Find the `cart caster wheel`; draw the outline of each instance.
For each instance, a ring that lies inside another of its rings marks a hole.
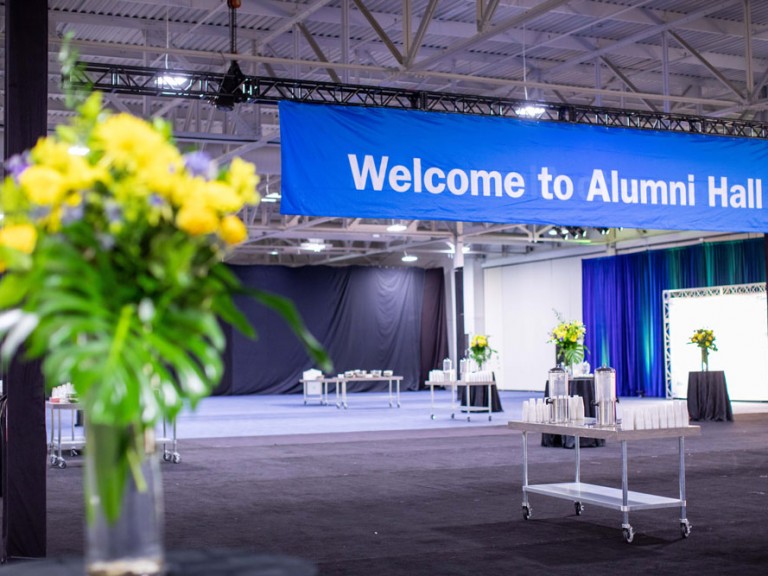
[[[79,454],[78,450],[76,449],[72,449],[70,452],[71,456],[74,457],[78,456]]]
[[[169,462],[171,461],[171,457],[170,453],[166,452],[164,452],[162,458],[164,462]]]
[[[686,520],[680,522],[680,524],[681,534],[683,538],[688,538],[691,532],[692,525]]]
[[[471,417],[469,415],[467,418],[467,422],[470,422],[471,421]]]
[[[62,460],[63,461],[58,462],[57,467],[61,469],[65,469],[67,466],[67,465],[66,461]]]
[[[488,420],[491,421],[492,421],[492,416],[489,415]]]
[[[181,462],[181,458],[180,454],[176,453],[173,453],[171,461],[175,464],[177,464]]]
[[[452,412],[451,417],[452,420],[455,419],[455,413],[454,415]]]
[[[624,540],[628,543],[632,543],[635,534],[634,529],[630,526],[622,529],[622,532]]]
[[[575,502],[575,512],[577,516],[581,516],[584,510],[584,507],[583,503],[579,502]]]
[[[57,464],[57,457],[55,456],[50,456],[49,461],[49,463],[53,466]]]
[[[431,420],[435,420],[435,415],[433,414],[431,414],[430,417]]]
[[[523,516],[524,520],[529,520],[532,516],[532,508],[528,505],[524,505],[522,506]]]

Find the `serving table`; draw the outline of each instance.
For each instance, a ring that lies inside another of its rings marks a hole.
[[[66,468],[67,462],[63,455],[63,450],[70,450],[73,456],[86,445],[84,436],[75,437],[75,422],[77,412],[82,409],[80,404],[73,402],[58,402],[46,401],[45,404],[46,411],[50,412],[50,420],[51,424],[50,433],[50,440],[48,446],[49,461],[52,466],[56,466],[62,469]],[[70,438],[65,440],[62,436],[62,412],[71,411]]]
[[[686,514],[684,438],[689,436],[700,435],[700,426],[689,426],[670,428],[634,430],[623,430],[619,427],[595,427],[593,419],[587,419],[584,424],[555,424],[515,421],[508,422],[508,428],[522,432],[523,450],[523,516],[526,520],[532,517],[532,508],[529,502],[529,494],[535,493],[573,501],[577,515],[582,515],[585,503],[622,511],[622,535],[627,542],[632,542],[635,532],[629,521],[629,512],[635,510],[680,507],[680,529],[683,537],[688,537],[692,528]],[[677,438],[679,454],[679,498],[673,498],[630,491],[628,487],[627,442],[657,439],[662,438]],[[542,484],[528,484],[528,436],[529,432],[568,435],[575,436],[575,478],[573,482]],[[619,441],[621,445],[622,469],[622,481],[620,489],[581,482],[580,457],[580,437]]]
[[[323,386],[325,401],[321,400],[321,404],[328,404],[328,384],[335,383],[336,403],[337,408],[348,409],[347,396],[348,384],[352,383],[367,382],[377,382],[384,381],[388,382],[388,389],[389,407],[397,406],[399,408],[401,407],[400,398],[400,384],[404,376],[382,376],[360,375],[361,376],[339,377],[328,377],[312,379],[301,379],[300,381],[304,387],[304,402],[306,405],[307,393],[307,384],[311,382],[319,383]],[[395,396],[393,396],[393,384],[395,389]]]
[[[430,418],[435,420],[435,399],[434,388],[437,386],[450,387],[450,400],[451,418],[454,419],[457,411],[459,410],[467,412],[467,421],[471,421],[471,413],[476,412],[487,412],[489,421],[492,420],[493,397],[492,392],[492,388],[495,384],[494,380],[482,381],[449,380],[447,381],[426,381],[424,384],[430,388],[431,406],[431,411]],[[487,387],[487,406],[472,405],[470,402],[470,391],[471,387]],[[466,406],[457,400],[457,388],[463,386],[464,388],[464,398]]]

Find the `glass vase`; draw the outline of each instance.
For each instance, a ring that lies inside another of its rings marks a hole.
[[[708,370],[708,349],[706,348],[701,348],[701,371],[703,372],[707,372]]]
[[[165,574],[163,535],[163,498],[159,459],[155,449],[154,432],[136,433],[131,426],[120,427],[89,424],[87,430],[87,443],[85,451],[86,539],[86,571],[88,576],[152,576]]]

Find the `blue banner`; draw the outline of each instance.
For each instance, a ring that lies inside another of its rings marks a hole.
[[[762,198],[768,181],[768,142],[756,139],[713,136],[465,115],[388,109],[317,105],[280,102],[282,173],[281,213],[319,216],[469,221],[495,223],[519,223],[739,232],[768,232],[768,203]]]

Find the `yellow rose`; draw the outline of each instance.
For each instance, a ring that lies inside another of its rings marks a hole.
[[[27,254],[31,254],[35,247],[37,238],[37,232],[34,226],[30,224],[17,224],[6,226],[0,230],[0,246],[8,247]]]
[[[254,165],[239,158],[235,158],[230,165],[226,178],[227,182],[231,185],[244,203],[252,204],[257,202],[259,197],[256,191],[256,188],[260,180],[256,174]]]
[[[61,173],[45,166],[32,165],[22,172],[19,178],[19,182],[24,191],[31,202],[40,206],[51,206],[60,202],[66,191],[66,185]]]
[[[134,171],[141,172],[157,165],[179,165],[181,155],[150,123],[129,114],[123,113],[111,116],[96,126],[93,133],[94,141],[94,148],[103,150],[107,159],[118,167]]]
[[[216,214],[213,210],[201,203],[197,202],[191,202],[181,207],[176,217],[176,223],[178,228],[193,236],[215,233],[219,226],[219,220]]]
[[[230,215],[224,217],[221,222],[219,233],[223,240],[230,245],[238,244],[247,239],[248,235],[246,227],[242,221],[236,216]]]
[[[243,207],[243,202],[232,187],[222,182],[214,181],[204,183],[203,192],[206,205],[220,213],[233,213],[238,211]]]

